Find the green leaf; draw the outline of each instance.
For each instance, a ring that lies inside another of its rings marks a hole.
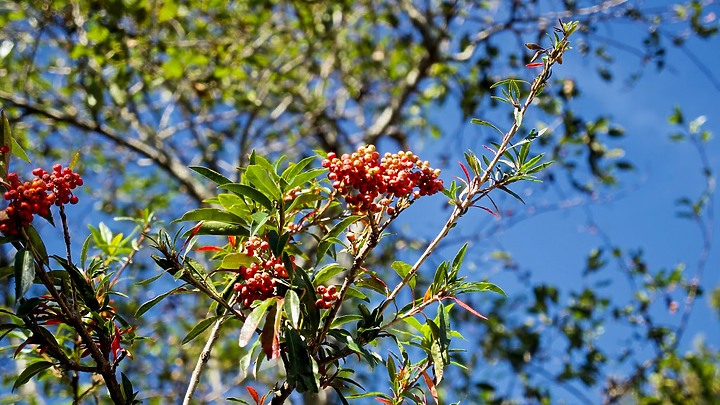
[[[216,316],[209,318],[205,319],[198,323],[183,339],[181,343],[183,345],[190,342],[203,332],[218,319],[222,316]]]
[[[469,244],[465,243],[458,252],[454,258],[452,262],[451,269],[451,277],[456,278],[466,253],[468,245]]]
[[[249,266],[253,263],[261,261],[256,256],[249,256],[244,253],[230,253],[225,256],[219,268],[226,269],[238,269],[242,266]]]
[[[218,235],[249,236],[249,232],[246,227],[236,224],[231,224],[223,222],[207,221],[202,223],[196,235]],[[192,229],[187,231],[183,235],[183,237],[188,237],[193,230]]]
[[[287,370],[287,378],[289,386],[296,386],[298,392],[302,393],[307,391],[312,392],[318,392],[319,388],[314,375],[313,366],[313,360],[310,356],[307,346],[305,342],[294,328],[288,328],[286,331],[286,341],[288,352],[289,366]]]
[[[23,149],[15,139],[15,137],[11,138],[12,146],[12,154],[23,160],[28,163],[30,163],[31,162],[25,151]]]
[[[290,288],[285,295],[284,306],[284,310],[287,317],[290,323],[294,328],[298,328],[301,313],[299,297],[295,291]]]
[[[336,328],[342,326],[343,324],[363,319],[362,315],[356,314],[350,314],[346,315],[342,315],[337,317],[332,321],[331,328]]]
[[[12,393],[17,388],[27,383],[32,377],[45,370],[53,366],[53,363],[46,361],[39,361],[32,364],[25,369],[18,377],[14,383],[12,389]]]
[[[320,262],[332,245],[335,243],[335,239],[352,224],[362,217],[354,215],[345,218],[338,223],[325,235],[323,237],[319,243],[318,246],[316,261]]]
[[[173,294],[182,289],[185,290],[185,285],[182,285],[162,294],[161,294],[150,300],[142,304],[133,317],[138,318],[142,316],[142,315],[166,297]]]
[[[227,190],[236,194],[240,196],[246,197],[255,202],[259,204],[265,208],[269,210],[273,210],[273,205],[271,199],[258,189],[251,186],[242,184],[233,183],[229,184],[221,185],[219,188]]]
[[[173,221],[172,223],[188,221],[214,221],[235,224],[247,224],[246,220],[226,211],[216,208],[199,208],[187,212],[180,218]]]
[[[99,310],[101,306],[97,299],[95,291],[91,282],[87,280],[85,276],[75,265],[70,263],[64,258],[54,255],[53,257],[67,272],[72,283],[79,293],[81,299],[91,310],[95,311]]]
[[[517,83],[523,83],[529,85],[530,85],[530,83],[526,81],[522,80],[509,78],[510,79],[505,79],[497,82],[490,86],[491,89],[499,86],[505,84],[515,84],[517,87]]]
[[[0,268],[0,280],[1,280],[14,274],[15,271],[14,266],[8,266]]]
[[[131,403],[135,396],[132,383],[129,379],[125,374],[126,373],[121,372],[122,387],[121,385],[123,395],[127,403]]]
[[[279,299],[276,297],[272,297],[261,302],[250,314],[246,319],[241,329],[238,342],[240,347],[245,347],[251,340],[263,317],[268,310],[269,307],[275,303]]]
[[[309,170],[296,176],[293,180],[288,186],[289,188],[293,188],[297,186],[300,186],[322,175],[327,172],[327,169],[321,168],[317,168],[315,169]]]
[[[318,157],[315,156],[310,156],[303,159],[297,163],[292,163],[285,169],[281,175],[282,178],[286,180],[289,184],[293,182],[294,178],[306,167],[314,160]]]
[[[517,194],[508,188],[504,186],[500,186],[499,189],[509,194],[524,204],[525,204],[524,200]]]
[[[346,269],[340,265],[336,263],[332,263],[323,267],[314,274],[313,281],[313,285],[316,287],[323,284],[341,272]]]
[[[459,290],[462,293],[488,292],[487,291],[498,293],[506,297],[507,295],[501,288],[496,285],[492,283],[486,282],[467,282],[462,284]]]
[[[0,124],[0,146],[5,146],[12,151],[12,138],[10,129],[9,122],[5,114],[4,110],[0,110],[1,119],[2,121]],[[0,178],[7,179],[7,175],[9,166],[10,158],[11,153],[4,153],[2,157],[0,169]]]
[[[472,124],[487,126],[492,128],[497,131],[500,135],[504,135],[504,133],[497,127],[493,124],[488,121],[482,120],[476,118],[472,118],[471,121]]]
[[[244,177],[247,181],[272,200],[279,200],[283,197],[279,186],[274,179],[275,174],[267,169],[259,165],[251,165],[247,167]]]
[[[232,181],[219,173],[211,169],[199,166],[189,166],[188,168],[196,172],[206,178],[214,182],[219,185],[227,184],[228,183],[232,183]]]
[[[399,275],[401,279],[405,278],[412,268],[410,264],[405,263],[401,261],[396,261],[392,263],[391,268]],[[408,282],[409,287],[414,290],[416,283],[416,277],[412,277]]]
[[[15,302],[22,298],[29,289],[33,282],[35,275],[35,270],[33,257],[31,252],[26,249],[20,249],[15,256],[15,263],[14,267],[15,277]]]
[[[89,248],[89,244],[91,239],[91,235],[88,235],[83,243],[81,251],[80,262],[81,265],[84,270],[86,268],[85,265],[87,259],[87,255]]]
[[[26,229],[29,239],[29,241],[35,252],[39,254],[43,261],[43,263],[48,264],[48,257],[47,250],[42,239],[34,227],[31,225]]]

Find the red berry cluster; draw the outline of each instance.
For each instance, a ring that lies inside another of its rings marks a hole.
[[[240,302],[243,306],[248,307],[256,300],[264,300],[276,295],[276,279],[287,279],[289,276],[286,268],[281,258],[278,258],[272,253],[268,242],[256,236],[252,236],[244,244],[246,255],[258,258],[259,262],[254,262],[249,266],[241,266],[239,271],[245,282],[235,284],[233,289],[240,293]],[[289,257],[294,264],[294,256]]]
[[[321,285],[316,288],[317,293],[322,297],[317,299],[315,303],[316,306],[321,309],[329,309],[337,299],[338,297],[337,287],[334,285],[327,287]]]
[[[58,206],[69,203],[75,205],[78,201],[78,197],[72,194],[72,190],[83,185],[83,179],[69,168],[63,169],[59,163],[53,167],[53,172],[49,173],[41,168],[33,169],[32,174],[37,177],[30,181],[21,182],[17,173],[11,171],[7,177],[6,191],[3,196],[9,203],[5,211],[7,218],[0,222],[0,232],[6,235],[17,235],[20,229],[28,226],[33,220],[34,215],[48,216],[50,212],[50,207],[54,204]]]
[[[431,195],[443,190],[443,184],[439,177],[440,171],[430,167],[428,161],[423,161],[411,152],[401,151],[395,154],[386,153],[382,158],[373,145],[369,145],[360,148],[352,154],[344,154],[338,158],[336,154],[331,152],[323,162],[322,166],[329,169],[328,178],[332,181],[332,185],[339,193],[345,197],[345,201],[352,210],[359,213],[379,212],[386,208],[388,214],[393,215],[395,208],[390,206],[393,198],[418,198],[425,195]]]

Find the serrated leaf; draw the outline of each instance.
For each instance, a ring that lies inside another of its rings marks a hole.
[[[251,340],[263,317],[268,310],[269,307],[275,303],[279,299],[276,297],[272,297],[261,302],[250,314],[246,319],[240,331],[238,342],[240,347],[245,347]]]
[[[15,256],[15,263],[14,267],[15,277],[15,302],[22,298],[29,289],[33,282],[35,275],[35,270],[33,257],[31,252],[26,249],[20,249]]]
[[[53,366],[53,363],[46,361],[39,361],[32,364],[25,369],[18,377],[15,381],[12,388],[12,393],[17,388],[27,383],[32,377],[45,370]]]

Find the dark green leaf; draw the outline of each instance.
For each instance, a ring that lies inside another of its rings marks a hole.
[[[156,297],[142,304],[138,309],[135,314],[135,318],[138,318],[162,300],[168,296],[173,294],[179,291],[185,289],[185,285],[174,288],[174,289],[159,295]]]
[[[249,232],[247,228],[237,224],[230,224],[222,222],[207,221],[202,223],[198,231],[195,235],[222,235],[245,236],[249,236]],[[183,235],[183,237],[188,237],[193,231],[192,229],[187,231]]]
[[[306,343],[294,328],[288,328],[286,331],[286,340],[288,352],[289,366],[287,372],[287,378],[289,386],[295,386],[300,393],[308,391],[311,392],[318,392],[319,388],[313,372],[313,361],[310,355]]]
[[[44,243],[42,239],[34,227],[31,225],[26,229],[29,239],[30,243],[36,253],[37,252],[43,260],[43,263],[48,264],[48,257],[47,250]]]
[[[20,249],[15,256],[15,263],[14,267],[15,277],[15,301],[16,301],[23,297],[33,283],[35,272],[34,262],[31,251],[25,249]]]
[[[245,172],[245,179],[252,185],[272,200],[279,200],[283,197],[279,186],[275,181],[274,177],[277,177],[274,173],[259,165],[249,165]]]
[[[323,284],[341,272],[345,270],[345,268],[336,263],[332,263],[323,267],[314,274],[313,281],[313,285],[316,287]]]
[[[55,255],[56,256],[52,256],[57,262],[61,264],[68,274],[72,283],[79,293],[81,299],[91,310],[95,311],[99,310],[101,306],[97,299],[95,291],[91,282],[87,280],[85,276],[74,264],[68,263],[66,259]]]
[[[251,200],[259,204],[269,210],[273,210],[273,205],[271,199],[272,194],[270,194],[270,197],[262,192],[258,189],[254,187],[248,185],[234,183],[230,184],[226,184],[218,187],[232,192],[240,196],[249,198]]]
[[[181,343],[183,345],[190,342],[203,332],[218,319],[222,317],[219,316],[209,318],[205,319],[198,323],[183,339]]]
[[[194,221],[212,221],[229,223],[234,224],[246,224],[247,220],[239,217],[229,212],[216,208],[199,208],[185,213],[181,218],[173,221],[173,222]]]
[[[189,166],[188,168],[192,170],[209,179],[219,185],[227,184],[232,182],[231,180],[220,174],[211,169],[203,167],[197,166]]]
[[[53,363],[46,361],[39,361],[32,364],[25,369],[18,377],[14,383],[12,390],[14,392],[16,388],[17,388],[27,383],[32,377],[45,370],[53,366]]]
[[[335,242],[336,238],[352,224],[361,218],[360,216],[348,216],[335,225],[321,240],[318,245],[318,249],[317,254],[316,261],[320,262],[330,248]]]
[[[272,297],[261,302],[250,314],[246,319],[241,329],[238,342],[240,347],[244,347],[249,343],[265,314],[268,310],[270,306],[274,304],[278,299],[277,297]]]

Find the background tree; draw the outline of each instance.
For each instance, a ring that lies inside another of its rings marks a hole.
[[[532,55],[522,44],[541,41],[558,18],[580,20],[582,40],[575,46],[603,80],[627,80],[631,86],[650,70],[662,70],[674,64],[667,57],[675,49],[682,51],[716,89],[720,87],[703,58],[692,53],[687,41],[714,40],[718,27],[716,1],[645,3],[638,1],[507,1],[377,2],[186,2],[19,2],[0,6],[1,101],[24,145],[33,145],[52,159],[66,159],[81,149],[86,182],[106,213],[135,214],[138,209],[185,210],[212,196],[212,188],[186,167],[199,164],[230,176],[252,151],[271,157],[284,153],[301,159],[314,149],[348,151],[363,143],[376,143],[387,149],[421,144],[444,145],[441,156],[454,163],[464,148],[494,141],[492,130],[467,137],[447,123],[448,112],[457,112],[458,127],[473,117],[496,120],[492,84],[509,73],[520,74]],[[717,358],[717,347],[700,347],[686,354],[690,337],[685,333],[711,249],[713,173],[705,144],[709,137],[700,120],[687,120],[679,110],[671,118],[679,127],[676,138],[697,146],[699,169],[707,183],[704,191],[683,201],[686,216],[701,226],[701,249],[697,267],[684,271],[673,263],[649,263],[642,253],[643,242],[621,247],[603,233],[587,256],[582,288],[537,281],[532,274],[549,270],[517,263],[508,249],[480,248],[471,253],[478,266],[490,269],[504,266],[525,288],[486,305],[490,320],[480,325],[469,319],[454,319],[467,327],[468,348],[483,347],[457,356],[468,370],[443,388],[449,398],[483,398],[488,401],[558,398],[613,400],[632,395],[648,403],[665,398],[711,398],[718,393]],[[594,203],[612,199],[627,190],[634,157],[618,158],[625,141],[622,126],[595,108],[586,108],[580,95],[585,75],[554,77],[538,103],[545,112],[528,118],[550,127],[542,145],[557,163],[544,180],[547,189],[541,206],[511,207],[517,214],[503,213],[502,223],[478,215],[485,227],[461,231],[480,246],[509,224],[521,224],[533,211],[551,211],[574,205],[592,214]],[[134,373],[153,375],[140,390],[174,402],[201,348],[178,343],[193,325],[178,317],[194,304],[189,298],[166,301],[161,313],[178,321],[143,326],[157,344],[139,345]],[[212,359],[205,389],[208,399],[220,397],[239,382],[231,375],[241,351],[231,338],[217,348],[228,355]],[[628,332],[624,350],[598,341],[603,331],[621,327]],[[390,261],[401,246],[416,246],[417,233],[397,229],[408,241],[387,248]],[[131,314],[143,299],[122,303]],[[147,296],[146,287],[134,287],[133,296]],[[668,322],[667,313],[675,307],[681,316]],[[601,230],[591,214],[581,220]],[[613,293],[613,288],[628,291],[629,299]],[[651,80],[661,84],[664,77],[650,72]],[[622,38],[610,35],[625,24]],[[499,370],[506,370],[505,378],[494,377]]]

